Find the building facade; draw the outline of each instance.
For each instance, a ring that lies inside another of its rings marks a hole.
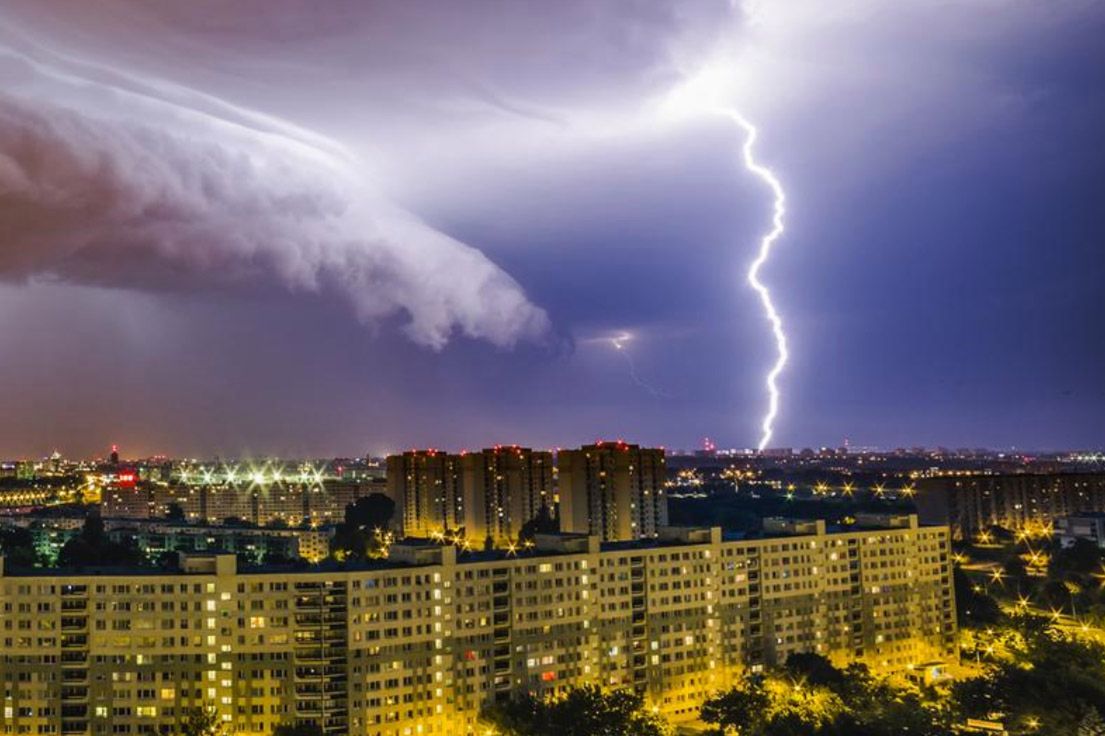
[[[576,450],[561,450],[557,456],[560,528],[562,532],[592,534],[606,541],[620,541],[652,538],[667,524],[666,470],[663,450],[643,448],[622,442],[601,442]]]
[[[117,543],[132,541],[150,561],[158,561],[165,553],[188,552],[232,552],[254,565],[274,559],[289,560],[303,559],[314,564],[328,558],[334,529],[330,526],[307,528],[276,528],[192,525],[169,523],[163,520],[107,519],[103,524],[108,538]],[[0,518],[0,527],[23,527],[31,533],[35,548],[44,560],[55,560],[66,542],[81,533],[85,521],[84,517],[50,517],[42,518],[19,516]]]
[[[1054,531],[1056,538],[1064,548],[1073,546],[1079,541],[1089,542],[1100,549],[1105,549],[1105,513],[1099,512],[1087,512],[1081,514],[1056,518]]]
[[[179,506],[188,520],[194,522],[221,522],[226,519],[238,519],[261,526],[282,522],[290,526],[306,524],[320,525],[341,522],[347,505],[362,497],[375,493],[387,493],[387,484],[381,479],[368,479],[349,481],[327,479],[314,484],[296,483],[276,483],[261,485],[245,482],[207,485],[189,484],[158,485],[142,484],[127,488],[118,487],[105,489],[101,498],[102,515],[107,518],[146,519],[165,518],[173,505]]]
[[[950,525],[954,539],[969,538],[994,525],[1014,531],[1025,529],[1050,530],[1057,518],[1088,512],[1105,512],[1105,473],[1071,474],[1033,474],[956,476],[921,479],[917,485],[916,506],[923,522]]]
[[[726,540],[719,530],[666,530],[649,542],[601,544],[597,536],[539,536],[536,550],[517,555],[492,552],[460,554],[455,547],[424,544],[392,547],[393,560],[363,569],[237,572],[233,556],[184,556],[181,573],[39,571],[30,576],[0,569],[0,733],[136,734],[165,732],[192,708],[214,708],[233,734],[268,735],[278,723],[318,723],[326,734],[364,736],[473,733],[481,707],[523,689],[545,694],[585,683],[633,690],[673,722],[693,720],[702,701],[743,673],[782,663],[793,652],[819,652],[841,663],[862,660],[883,671],[955,656],[955,619],[947,528],[918,526],[916,516],[861,521],[867,526],[829,534],[823,524],[777,528],[779,535],[756,540]]]
[[[414,450],[387,457],[387,482],[388,494],[396,504],[396,525],[403,535],[410,537],[429,537],[459,530],[465,523],[464,497],[461,488],[460,456],[433,450]]]
[[[487,540],[497,546],[504,546],[517,541],[523,526],[536,517],[543,506],[552,517],[554,513],[553,462],[552,453],[513,446],[501,446],[477,452],[462,454],[460,458],[461,478],[464,500],[464,523],[465,537],[473,544],[482,544]]]

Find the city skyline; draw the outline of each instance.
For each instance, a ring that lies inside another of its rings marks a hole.
[[[414,447],[579,446],[602,436],[653,446],[696,448],[706,435],[723,447],[755,447],[767,402],[762,381],[776,355],[745,272],[770,221],[771,194],[739,164],[741,140],[726,123],[702,116],[661,123],[649,111],[681,82],[723,59],[720,89],[759,129],[756,154],[788,187],[788,228],[762,272],[792,337],[773,446],[973,447],[1100,450],[1105,439],[1105,348],[1097,202],[1105,191],[1100,39],[1105,13],[1091,2],[900,4],[892,11],[862,0],[827,9],[812,3],[676,2],[660,6],[570,2],[504,8],[334,2],[324,14],[297,0],[270,14],[251,1],[225,6],[108,2],[97,13],[75,3],[15,1],[0,12],[0,220],[6,223],[0,261],[0,385],[7,387],[0,457],[94,456],[115,441],[135,456],[360,456]]]

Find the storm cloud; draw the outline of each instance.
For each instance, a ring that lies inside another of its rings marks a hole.
[[[405,330],[414,341],[439,350],[455,332],[506,347],[524,339],[541,339],[549,325],[544,312],[530,303],[519,284],[475,249],[432,228],[385,199],[354,155],[334,142],[294,126],[177,85],[140,79],[30,47],[0,35],[0,276],[8,280],[50,279],[115,287],[172,289],[259,284],[274,280],[294,291],[332,290],[344,296],[360,319],[370,323],[399,313],[406,318]]]
[[[460,447],[510,442],[552,446],[616,436],[679,448],[708,435],[724,445],[753,443],[764,405],[763,378],[773,356],[769,330],[744,274],[771,211],[767,192],[741,168],[734,128],[712,115],[657,115],[687,78],[717,77],[719,92],[761,130],[758,156],[782,178],[791,204],[786,233],[765,271],[792,339],[778,437],[795,446],[833,444],[1099,445],[1105,413],[1102,231],[1105,6],[1095,0],[470,0],[235,0],[5,0],[0,6],[0,385],[9,391],[0,454],[94,453],[117,441],[131,452],[359,452],[428,445]],[[659,399],[637,384],[607,337],[632,331],[638,374],[677,399]],[[547,348],[550,333],[580,348],[555,354]]]

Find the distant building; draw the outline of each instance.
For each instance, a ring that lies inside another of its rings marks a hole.
[[[460,456],[433,450],[412,450],[399,455],[389,456],[387,460],[387,482],[388,494],[396,503],[397,516],[403,535],[410,537],[427,537],[459,530],[465,523],[464,497],[460,485]]]
[[[107,536],[118,543],[130,538],[149,560],[157,561],[167,552],[220,552],[233,553],[252,563],[261,563],[274,560],[302,560],[318,562],[328,557],[334,527],[281,529],[266,528],[175,524],[162,520],[106,519],[104,525]],[[23,527],[30,531],[37,551],[46,560],[54,560],[67,541],[80,534],[85,520],[81,517],[46,517],[17,516],[0,519],[0,527]]]
[[[102,496],[102,516],[112,518],[153,519],[166,517],[174,505],[179,507],[188,521],[219,523],[227,519],[238,519],[259,526],[281,523],[291,526],[332,524],[343,520],[345,507],[359,498],[375,493],[387,493],[387,486],[383,480],[371,479],[353,482],[328,479],[317,483],[279,483],[255,484],[247,482],[194,485],[175,484],[167,486],[143,483],[128,487],[112,486],[104,489]]]
[[[1091,542],[1100,549],[1105,549],[1105,513],[1099,512],[1088,512],[1055,519],[1055,535],[1062,547],[1069,547],[1079,540],[1083,540]]]
[[[922,479],[917,484],[916,506],[923,523],[949,524],[955,539],[970,537],[992,526],[999,526],[1014,531],[1030,527],[1048,528],[1059,518],[1089,512],[1105,512],[1105,473],[1071,474],[1039,474],[944,476]]]
[[[545,506],[552,515],[554,495],[553,480],[554,474],[552,453],[514,446],[500,446],[478,452],[461,454],[460,460],[465,536],[473,544],[480,544],[489,539],[496,545],[501,546],[518,539],[523,526],[538,515],[540,509]]]
[[[664,489],[666,478],[664,451],[660,449],[649,449],[620,442],[601,442],[574,450],[561,450],[557,457],[560,529],[565,533],[582,533],[598,536],[604,541],[621,541],[655,537],[661,527],[667,525],[667,500]]]

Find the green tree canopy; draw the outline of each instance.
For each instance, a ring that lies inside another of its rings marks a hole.
[[[533,541],[537,534],[555,534],[559,532],[559,522],[554,516],[551,510],[543,504],[538,510],[534,518],[525,522],[519,532],[519,541]]]
[[[718,728],[720,734],[743,736],[944,736],[949,734],[947,713],[927,704],[916,689],[872,676],[865,665],[854,664],[842,670],[835,667],[825,658],[815,654],[798,654],[790,657],[780,676],[748,678],[737,686],[708,700],[701,710],[701,720]]]
[[[378,529],[382,530],[387,529],[395,513],[395,502],[385,494],[379,493],[373,493],[358,499],[353,503],[346,506],[345,513],[345,522],[349,525],[368,530]]]
[[[20,527],[6,527],[0,530],[0,554],[4,555],[9,565],[25,567],[32,567],[39,561],[34,544],[34,537],[28,529]]]
[[[956,566],[953,573],[953,580],[959,626],[989,626],[997,623],[1003,618],[999,603],[992,597],[983,592],[977,590],[963,570]]]
[[[145,564],[147,559],[131,537],[118,542],[112,541],[106,533],[102,519],[94,513],[86,518],[81,533],[67,541],[58,555],[58,564],[64,567],[107,566],[136,566]]]
[[[177,727],[176,736],[223,736],[225,730],[216,710],[205,708],[195,708],[186,712]]]
[[[958,706],[965,717],[983,717],[992,712],[1004,713],[1007,722],[1014,724],[1039,721],[1039,733],[1075,734],[1090,709],[1105,713],[1105,646],[1095,640],[1080,638],[1050,628],[1039,617],[1016,617],[1006,648],[1011,656],[990,664],[983,675],[956,683],[953,693]]]
[[[511,701],[491,707],[484,713],[484,719],[493,725],[505,736],[664,736],[666,730],[662,720],[644,709],[642,699],[633,693],[625,691],[606,691],[596,686],[583,686],[570,690],[562,696],[542,698],[527,693]]]
[[[378,553],[383,543],[383,535],[389,526],[395,511],[395,504],[392,499],[382,493],[374,493],[358,499],[353,503],[346,506],[344,522],[337,525],[334,536],[331,541],[332,554],[337,558],[343,560],[362,560],[371,554]]]

